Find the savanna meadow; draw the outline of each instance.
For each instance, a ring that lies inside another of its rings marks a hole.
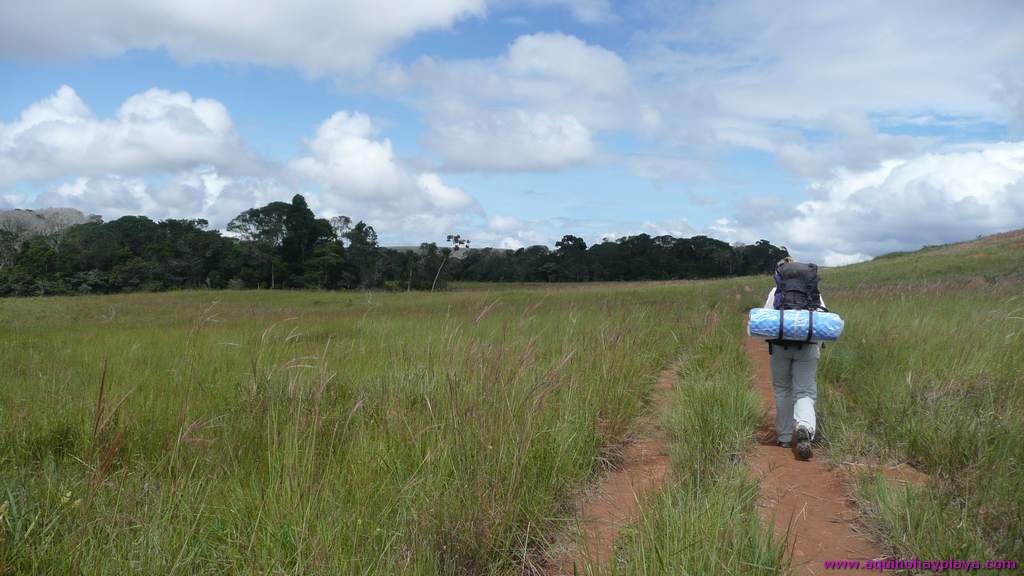
[[[442,292],[212,290],[2,299],[0,307],[0,574],[549,574],[558,557],[579,544],[578,504],[621,460],[643,420],[657,420],[671,465],[662,484],[639,499],[639,514],[616,534],[610,563],[576,565],[579,574],[797,574],[790,535],[760,518],[758,481],[746,464],[767,409],[753,388],[754,362],[746,350],[745,316],[773,286],[769,275],[720,280],[514,285],[454,283]],[[844,337],[823,349],[818,381],[821,442],[814,456],[844,479],[857,514],[848,520],[892,558],[1024,559],[1024,234],[1014,232],[821,270],[823,295],[846,320]],[[652,402],[654,381],[670,367],[671,387],[663,407]],[[917,481],[907,482],[886,471],[912,469]]]

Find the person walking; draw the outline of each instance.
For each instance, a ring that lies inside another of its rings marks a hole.
[[[792,449],[799,460],[809,460],[812,456],[811,443],[815,436],[816,426],[815,404],[816,398],[816,373],[821,351],[821,343],[769,340],[769,349],[771,373],[776,412],[775,424],[778,446]],[[764,307],[777,310],[792,309],[811,310],[826,309],[818,287],[817,266],[800,263],[788,256],[777,263],[775,278],[776,284],[768,294]]]

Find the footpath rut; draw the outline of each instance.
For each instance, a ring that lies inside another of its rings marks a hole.
[[[793,564],[793,575],[814,576],[828,574],[879,574],[873,570],[825,570],[822,565],[825,560],[866,560],[884,557],[882,550],[859,529],[856,510],[849,495],[849,488],[840,472],[834,470],[818,455],[807,462],[797,460],[790,449],[778,448],[774,428],[774,402],[767,345],[759,340],[747,339],[747,352],[756,369],[756,387],[767,410],[767,418],[757,432],[757,442],[749,458],[750,474],[759,481],[760,493],[759,503],[762,521],[774,523],[776,537],[787,537]],[[638,517],[643,497],[662,486],[670,469],[666,434],[660,424],[660,417],[670,401],[671,391],[677,379],[678,365],[674,364],[661,372],[653,389],[650,409],[640,422],[632,441],[624,447],[620,464],[605,474],[577,504],[577,535],[562,550],[551,558],[541,573],[546,576],[569,576],[600,573],[613,559],[613,545],[621,529]]]
[[[775,535],[784,537],[788,531],[794,571],[799,576],[826,574],[879,574],[876,570],[824,570],[824,560],[869,560],[883,557],[881,549],[857,529],[857,513],[849,496],[848,488],[839,473],[831,469],[819,455],[806,462],[797,460],[790,449],[777,447],[774,426],[775,411],[767,344],[751,338],[747,341],[747,352],[756,369],[756,387],[768,412],[768,418],[757,433],[757,443],[749,460],[752,475],[759,480],[761,516],[765,522],[774,522]]]
[[[673,364],[661,372],[653,388],[650,409],[639,423],[632,441],[624,447],[620,464],[606,474],[577,505],[578,536],[561,553],[552,559],[544,573],[548,576],[572,576],[576,574],[595,574],[613,560],[613,546],[620,529],[639,516],[640,504],[644,496],[662,486],[670,468],[666,434],[660,423],[660,417],[671,399],[671,391],[677,378],[677,365]]]

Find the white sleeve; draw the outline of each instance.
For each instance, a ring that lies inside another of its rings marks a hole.
[[[765,303],[764,308],[770,309],[774,309],[774,302],[776,290],[774,286],[769,293]]]

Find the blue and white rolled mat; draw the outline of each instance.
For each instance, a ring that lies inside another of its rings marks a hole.
[[[786,310],[782,311],[765,308],[754,308],[750,310],[748,324],[748,334],[759,338],[772,339],[780,339],[780,320],[782,324],[782,340],[807,341],[808,329],[813,330],[809,341],[814,342],[836,341],[842,333],[844,327],[844,323],[841,317],[835,313],[803,310]],[[813,328],[811,328],[811,314],[813,314]]]

